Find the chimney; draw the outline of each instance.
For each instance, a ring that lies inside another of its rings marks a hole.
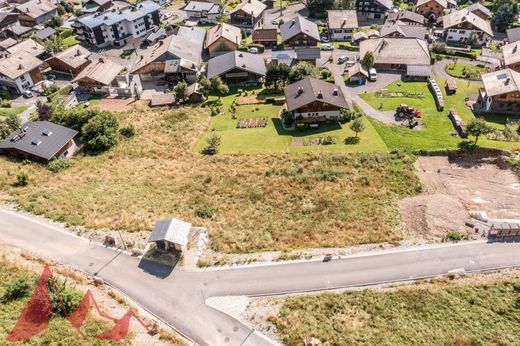
[[[103,57],[100,56],[98,60],[99,63],[104,63],[104,61]]]
[[[243,54],[241,52],[238,56],[242,58],[243,56]]]
[[[141,62],[144,58],[144,56],[142,55],[140,55],[140,60]]]
[[[346,18],[343,18],[343,21],[341,27],[344,27],[346,24],[346,20],[347,22]]]
[[[295,24],[296,21],[294,20],[296,19],[292,19],[291,22],[290,28],[292,28]]]
[[[76,56],[80,56],[81,54],[80,49],[77,49],[76,54]]]
[[[516,46],[514,47],[512,52],[515,53],[517,52],[518,45],[514,45]]]
[[[338,96],[338,89],[336,88],[334,88],[333,92],[333,96]]]
[[[505,85],[509,85],[510,80],[509,76],[505,81]]]
[[[23,70],[24,68],[22,64],[19,64],[18,69],[19,70]]]
[[[317,95],[318,100],[319,99],[323,99],[323,94],[321,90],[320,90]]]
[[[299,87],[298,88],[297,94],[299,95],[303,94],[303,89],[301,86]]]

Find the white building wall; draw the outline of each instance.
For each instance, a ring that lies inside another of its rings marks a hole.
[[[477,34],[477,35],[481,35],[482,31],[477,30],[459,29],[448,29],[446,32],[446,41],[451,42],[465,43],[465,42],[470,36],[473,32]],[[482,36],[482,40],[479,40],[479,43],[482,44],[486,41],[488,36],[487,34],[483,34]]]
[[[302,113],[296,112],[294,114],[295,118],[300,116],[304,118],[323,117],[324,115],[327,119],[335,117],[339,117],[341,115],[341,111],[337,110],[338,111],[333,111],[313,112],[315,113],[310,112],[306,112]]]
[[[352,38],[352,30],[350,29],[331,29],[331,36],[332,40],[336,41],[340,41],[351,40]]]

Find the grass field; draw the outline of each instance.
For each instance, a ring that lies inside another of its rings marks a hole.
[[[410,285],[392,289],[355,291],[339,294],[328,293],[315,296],[302,296],[290,297],[285,300],[278,317],[272,319],[276,325],[278,334],[285,345],[303,345],[305,338],[315,337],[325,345],[458,345],[462,346],[479,345],[520,345],[520,276],[517,272],[500,276],[462,279],[451,282],[442,281],[431,284]]]
[[[76,39],[77,38],[73,35],[64,39],[63,41],[65,48],[67,48],[75,45],[80,43],[80,41]]]
[[[30,283],[29,295],[23,298],[0,302],[0,344],[4,345],[9,343],[4,343],[5,338],[14,326],[16,321],[23,309],[36,285],[38,277],[35,273],[19,268],[3,259],[0,259],[0,298],[4,295],[8,286],[18,278],[26,277]],[[66,319],[59,317],[52,317],[48,328],[43,332],[35,336],[28,341],[24,342],[23,345],[60,345],[83,346],[124,345],[130,343],[130,340],[120,342],[96,340],[91,338],[83,339],[71,324]],[[91,336],[95,336],[108,329],[111,326],[100,320],[95,320],[87,317],[87,321],[82,328],[87,335]],[[78,292],[80,296],[83,294]]]
[[[13,114],[17,115],[25,111],[28,107],[29,106],[13,106],[11,107],[0,107],[0,117],[8,116]]]
[[[272,104],[242,105],[238,107],[236,120],[232,118],[229,108],[235,97],[235,93],[222,98],[224,114],[212,117],[210,126],[197,143],[194,150],[199,151],[206,145],[207,136],[216,131],[222,138],[222,143],[218,150],[227,153],[256,153],[261,152],[265,153],[286,152],[294,153],[323,151],[330,152],[362,152],[383,151],[387,149],[385,145],[370,122],[364,117],[365,130],[359,134],[360,142],[354,145],[344,145],[344,139],[355,135],[349,128],[349,124],[320,124],[319,129],[308,129],[304,131],[292,130],[285,130],[278,116],[283,107]],[[255,128],[239,129],[235,127],[240,118],[253,118],[256,117],[264,117],[268,118],[267,126],[263,128]],[[337,143],[329,145],[306,145],[300,146],[292,145],[292,140],[296,138],[303,139],[307,144],[311,138],[331,136]],[[249,92],[260,92],[260,88]],[[209,101],[214,101],[217,97],[211,97]]]
[[[447,96],[443,87],[445,80],[441,78],[436,78],[437,82],[441,87],[444,97],[444,111],[440,112],[436,109],[435,102],[426,82],[400,82],[400,87],[396,81],[384,88],[390,91],[403,91],[421,93],[426,97],[422,99],[410,98],[379,98],[373,93],[359,95],[374,108],[379,110],[380,102],[384,104],[380,110],[394,110],[402,103],[406,103],[410,106],[421,110],[427,129],[416,131],[384,124],[374,120],[370,120],[388,148],[396,148],[408,150],[453,148],[458,146],[461,142],[460,138],[451,136],[450,132],[454,131],[452,124],[447,115],[450,108],[456,109],[464,122],[468,123],[474,116],[470,109],[464,106],[464,99],[469,94],[478,92],[478,86],[463,82],[457,82],[458,89],[456,95]],[[516,142],[494,141],[481,138],[478,145],[505,149],[509,149],[520,144]],[[500,116],[488,117],[490,124],[496,127],[500,127]]]
[[[296,156],[282,153],[272,154],[203,156],[193,151],[194,143],[209,125],[210,117],[207,109],[195,107],[176,109],[139,109],[119,115],[123,124],[133,123],[139,134],[131,139],[125,139],[109,152],[96,156],[77,156],[72,167],[55,175],[37,163],[23,164],[0,157],[0,188],[28,211],[72,224],[90,227],[129,230],[150,230],[157,219],[174,216],[209,228],[210,245],[213,249],[225,252],[251,252],[261,250],[278,250],[324,246],[344,246],[355,244],[402,240],[405,235],[400,223],[397,202],[399,198],[414,194],[421,189],[413,169],[413,159],[399,153],[373,154],[324,154],[316,153]],[[14,187],[17,172],[21,169],[28,172],[31,181],[27,187]],[[198,217],[200,208],[210,209],[213,215],[209,218]],[[266,146],[270,139],[265,137]]]
[[[482,67],[474,65],[459,63],[454,64],[450,64],[446,67],[446,71],[449,75],[460,78],[464,78],[474,80],[480,80],[480,73],[484,73],[489,71],[489,69],[485,67]]]

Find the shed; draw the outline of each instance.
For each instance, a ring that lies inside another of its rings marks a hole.
[[[191,224],[175,218],[166,219],[157,221],[153,230],[148,240],[148,244],[154,242],[157,246],[157,250],[162,251],[167,251],[170,249],[174,249],[178,251],[185,251],[187,247],[189,234],[192,225]]]
[[[357,63],[348,69],[348,74],[350,82],[356,82],[360,84],[360,85],[365,83],[368,77],[368,71],[359,63]]]
[[[172,93],[157,93],[152,95],[150,102],[150,106],[152,107],[159,106],[166,106],[171,105],[176,102],[175,101],[175,95]]]
[[[457,89],[457,86],[454,80],[452,79],[448,79],[447,81],[446,79],[445,86],[446,92],[448,95],[452,95],[456,93]]]

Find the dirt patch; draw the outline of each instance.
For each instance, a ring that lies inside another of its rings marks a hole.
[[[250,95],[252,96],[242,96],[237,98],[237,103],[238,105],[242,105],[261,104],[266,103],[266,99],[261,99],[254,95]]]
[[[102,98],[96,105],[96,107],[103,111],[118,112],[123,112],[128,111],[132,109],[132,104],[135,100],[132,98]]]
[[[415,167],[424,189],[424,193],[418,196],[404,199],[400,203],[401,214],[411,236],[429,239],[437,239],[445,235],[449,231],[456,231],[469,232],[470,237],[475,237],[475,230],[467,226],[465,222],[473,222],[469,215],[469,210],[481,210],[486,212],[490,218],[507,219],[520,218],[520,196],[519,179],[515,174],[505,163],[503,157],[480,157],[475,154],[463,157],[450,157],[445,156],[427,157],[420,157],[416,162]]]

